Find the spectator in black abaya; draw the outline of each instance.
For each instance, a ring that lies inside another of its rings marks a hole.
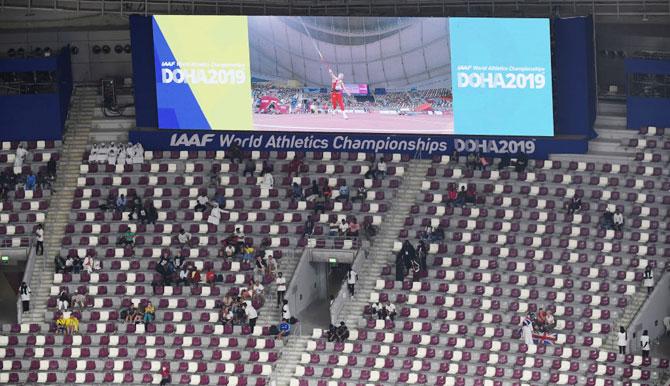
[[[396,275],[395,280],[398,281],[403,281],[405,276],[405,267],[403,257],[401,253],[398,253],[396,257],[396,262],[395,267]]]
[[[403,259],[405,267],[405,271],[408,272],[411,270],[412,264],[411,265],[412,260],[416,259],[416,250],[413,245],[408,241],[410,240],[405,240],[401,249],[400,253]]]

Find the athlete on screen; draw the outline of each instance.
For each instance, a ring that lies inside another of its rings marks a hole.
[[[350,97],[350,93],[346,89],[344,85],[343,78],[344,74],[340,73],[336,76],[330,68],[329,73],[331,76],[332,81],[331,88],[331,100],[334,113],[337,113],[337,107],[339,106],[342,113],[344,119],[349,119],[345,111],[344,103],[343,92],[346,92]]]

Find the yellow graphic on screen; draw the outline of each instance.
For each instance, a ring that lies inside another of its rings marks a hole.
[[[252,114],[250,61],[248,37],[248,21],[246,16],[201,16],[195,17],[171,15],[156,15],[154,18],[170,48],[181,71],[178,75],[184,83],[188,84],[211,128],[215,130],[252,130]],[[168,78],[174,75],[168,73],[162,75]]]

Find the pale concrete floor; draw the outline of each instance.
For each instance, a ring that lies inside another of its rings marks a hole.
[[[327,329],[330,323],[330,309],[328,300],[322,299],[324,300],[318,300],[309,305],[298,317],[300,324],[300,330],[303,335],[311,335],[314,328]]]

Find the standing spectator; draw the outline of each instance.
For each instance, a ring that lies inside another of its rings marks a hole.
[[[23,164],[27,157],[28,153],[23,147],[23,144],[19,144],[19,145],[16,150],[14,162],[14,172],[19,174],[23,166]]]
[[[618,335],[617,341],[619,349],[619,354],[626,354],[627,338],[627,334],[624,327],[620,325],[620,329]]]
[[[349,228],[349,225],[345,219],[341,219],[340,223],[338,224],[338,228],[339,236],[346,236]]]
[[[284,299],[286,290],[287,290],[286,284],[286,280],[283,276],[283,272],[278,272],[277,278],[275,279],[275,283],[277,287],[276,292],[277,290],[277,304],[278,308],[281,304],[283,304]]]
[[[624,220],[623,215],[618,208],[617,208],[614,213],[613,218],[613,227],[615,231],[621,231],[624,223]]]
[[[55,159],[52,157],[47,163],[47,176],[51,179],[55,179],[57,172]]]
[[[207,206],[206,206],[209,201],[205,192],[200,192],[199,195],[196,200],[196,204],[194,208],[195,211],[203,212],[206,210]]]
[[[357,273],[350,267],[347,274],[347,284],[350,295],[353,298],[355,294],[355,286],[357,279]]]
[[[36,246],[35,250],[36,254],[40,256],[44,254],[44,231],[43,226],[42,224],[38,224],[36,230],[35,229],[36,241]]]
[[[282,303],[282,312],[281,317],[283,321],[290,322],[290,321],[292,317],[289,306],[288,302],[285,298]]]
[[[647,289],[647,293],[649,294],[653,291],[654,285],[654,281],[653,272],[651,266],[647,265],[644,272],[643,280],[643,284]]]
[[[171,377],[170,370],[168,366],[169,365],[164,364],[162,367],[160,375],[161,375],[161,377],[160,386],[164,386],[170,383],[171,383]]]
[[[648,334],[648,330],[644,330],[642,335],[640,339],[640,342],[642,353],[643,358],[647,358],[649,357],[650,349],[650,339]]]
[[[22,308],[24,313],[29,311],[29,307],[31,290],[30,288],[25,281],[23,281],[19,288],[19,293],[21,298],[22,304]]]
[[[247,319],[249,327],[253,330],[255,327],[258,315],[257,311],[256,310],[251,303],[251,302],[247,303],[243,303],[243,305],[242,306],[245,312]]]
[[[30,171],[28,175],[26,178],[25,186],[25,190],[32,190],[35,188],[36,184],[36,179],[35,175],[31,172]]]
[[[191,243],[192,236],[190,232],[186,232],[184,228],[181,228],[178,237],[177,235],[179,246],[182,248],[186,247],[190,247]]]
[[[315,225],[314,221],[312,217],[313,216],[308,216],[308,218],[305,223],[303,237],[310,236],[313,234]]]
[[[152,201],[149,201],[147,208],[147,224],[154,224],[155,226],[157,219],[158,221],[158,214],[157,210]]]
[[[243,176],[247,176],[248,173],[251,176],[252,178],[256,169],[256,165],[254,161],[250,159],[246,159],[244,162]]]
[[[313,212],[315,216],[316,215],[320,213],[318,212],[325,213],[325,203],[326,201],[324,196],[320,194],[315,198],[314,203],[314,208]]]

